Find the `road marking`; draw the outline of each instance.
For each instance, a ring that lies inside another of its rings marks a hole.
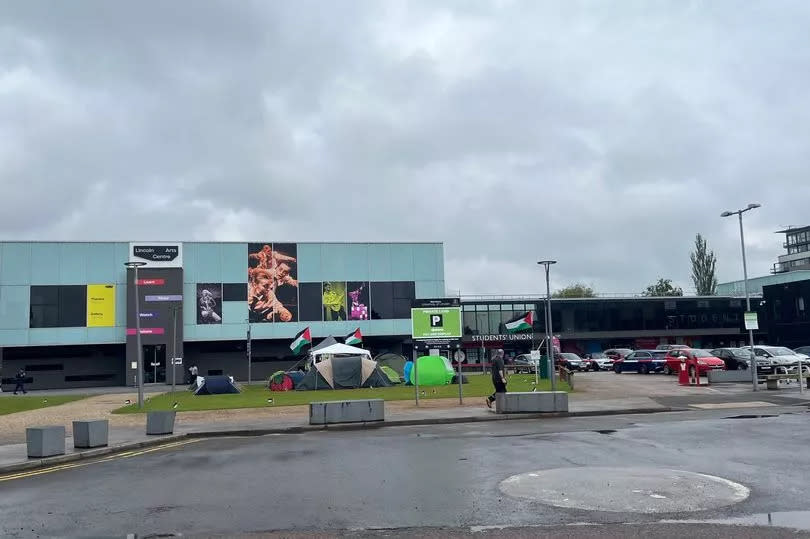
[[[157,451],[176,448],[199,441],[199,439],[190,439],[173,442],[150,448],[128,451],[111,455],[106,457],[84,461],[75,462],[56,465],[45,468],[26,471],[0,476],[0,482],[3,482],[18,479],[22,479],[69,469],[87,466],[94,464],[113,461],[122,458],[129,458]]]

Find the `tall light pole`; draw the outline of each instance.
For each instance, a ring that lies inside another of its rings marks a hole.
[[[139,301],[138,276],[138,268],[146,265],[146,262],[135,261],[125,263],[125,267],[134,269],[134,277],[135,313],[136,322],[135,333],[136,331],[137,363],[137,375],[138,397],[138,408],[142,410],[144,402],[143,367],[143,359],[141,339]]]
[[[744,283],[746,303],[746,312],[751,312],[750,296],[749,292],[745,246],[742,216],[743,213],[760,207],[762,205],[755,203],[750,203],[746,208],[735,211],[726,211],[721,214],[721,217],[729,217],[737,214],[739,221],[740,235],[744,278]],[[753,329],[749,329],[749,336],[752,378],[753,391],[758,391],[757,365],[754,350],[754,344]]]
[[[545,324],[547,355],[547,359],[549,366],[549,374],[551,382],[551,390],[556,392],[556,385],[553,346],[552,341],[552,331],[551,324],[552,322],[550,300],[551,302],[550,283],[549,274],[551,265],[556,264],[555,260],[546,260],[537,262],[545,267],[545,271],[547,290],[547,295],[545,309]]]

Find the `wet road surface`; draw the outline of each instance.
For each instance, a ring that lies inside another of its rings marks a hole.
[[[642,524],[619,534],[658,537],[658,530],[675,530],[672,524],[654,524],[664,520],[714,520],[743,519],[740,524],[768,524],[754,515],[772,513],[792,516],[781,520],[789,526],[810,529],[810,465],[806,449],[810,443],[810,416],[804,406],[744,412],[726,410],[626,416],[516,421],[256,437],[201,440],[178,447],[66,469],[0,482],[0,537],[59,536],[112,536],[164,534],[230,534],[284,530],[302,532],[352,530],[357,534],[431,535],[425,528],[447,528],[442,536],[464,536],[475,526],[478,533],[519,537],[539,534],[535,526],[544,526],[542,534],[570,537],[616,537],[616,525]],[[599,469],[620,467],[680,470],[719,477],[744,486],[748,492],[741,501],[710,510],[692,511],[682,489],[669,489],[665,481],[633,490],[631,485],[611,486]],[[514,475],[561,468],[581,468],[581,480],[571,482],[570,493],[560,483],[552,486],[574,500],[597,489],[605,493],[605,507],[625,507],[620,511],[596,511],[550,505],[528,498],[506,496],[500,485]],[[626,509],[627,501],[611,505],[611,497],[638,496],[639,501],[650,495],[681,496],[673,506],[681,511],[647,514]],[[776,537],[787,530],[768,528],[768,535],[757,534],[748,536]],[[708,524],[677,524],[701,530],[713,529]],[[611,524],[580,529],[575,523]],[[400,532],[369,531],[374,528],[402,528]],[[744,535],[757,529],[729,527]]]

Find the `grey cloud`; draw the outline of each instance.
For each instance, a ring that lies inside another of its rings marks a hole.
[[[782,249],[774,230],[785,224],[803,224],[810,186],[805,177],[810,164],[808,8],[807,3],[667,2],[490,2],[203,2],[30,2],[3,3],[0,17],[0,234],[6,239],[126,239],[130,238],[336,240],[445,240],[448,287],[468,293],[536,293],[544,288],[536,259],[555,257],[554,286],[584,280],[604,292],[634,292],[662,275],[690,288],[688,256],[695,233],[702,232],[718,254],[721,281],[741,276],[737,224],[718,215],[756,200],[764,207],[746,217],[751,274],[765,274]]]

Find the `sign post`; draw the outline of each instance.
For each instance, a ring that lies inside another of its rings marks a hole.
[[[414,382],[416,393],[416,406],[419,402],[418,371],[418,361],[417,352],[418,348],[446,349],[449,357],[451,348],[459,349],[462,332],[460,298],[437,298],[435,299],[418,299],[413,302],[411,311],[412,333],[412,338],[414,350]],[[461,362],[459,361],[458,371],[459,399],[461,404],[463,398],[461,372]]]
[[[249,321],[248,323],[246,339],[246,353],[248,365],[248,385],[250,385],[252,376],[251,367],[252,369],[252,360],[251,337],[251,325]],[[316,379],[317,382],[317,376]]]

